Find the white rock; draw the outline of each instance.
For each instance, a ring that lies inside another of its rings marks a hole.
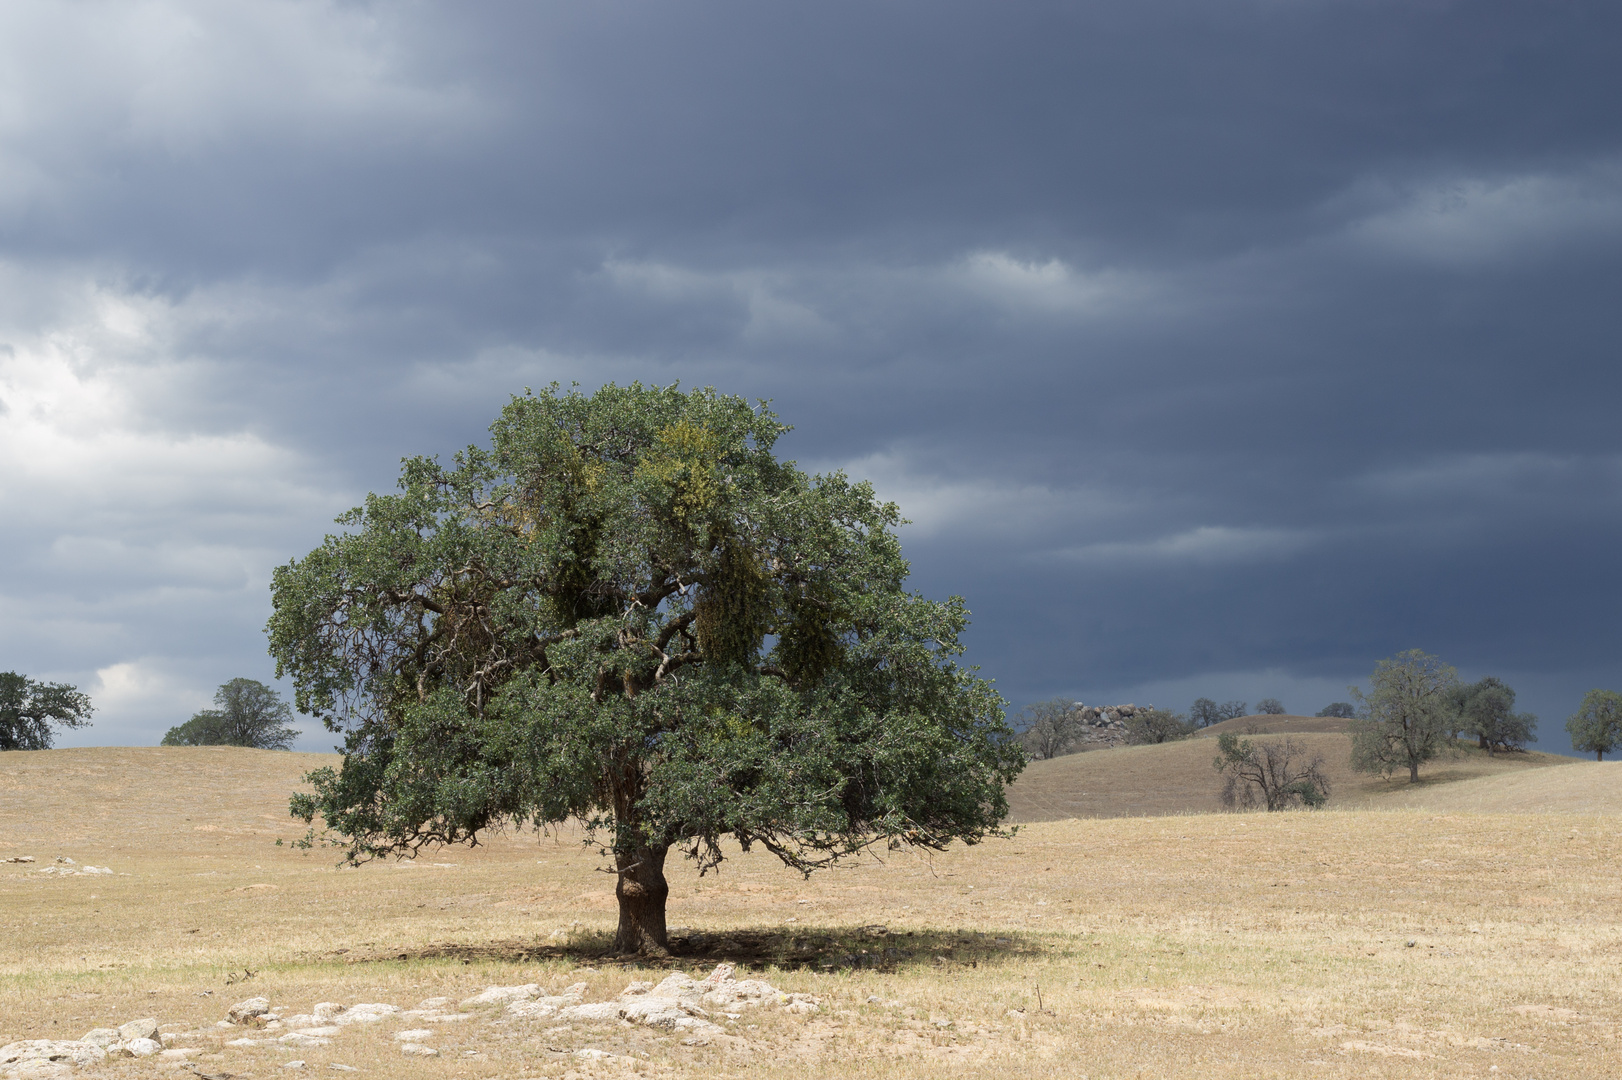
[[[283,1018],[282,1022],[284,1026],[290,1029],[297,1029],[315,1026],[324,1022],[311,1014],[297,1014]]]
[[[578,1005],[561,1010],[558,1014],[559,1018],[565,1020],[596,1021],[608,1021],[618,1019],[621,1005],[618,1001]]]
[[[145,1039],[151,1040],[157,1038],[159,1026],[155,1019],[148,1018],[129,1021],[118,1028],[119,1035],[122,1040]]]
[[[598,1049],[588,1049],[576,1050],[573,1056],[578,1059],[587,1060],[606,1060],[614,1058],[617,1055]]]
[[[270,1002],[265,997],[254,997],[235,1004],[228,1011],[227,1020],[234,1024],[241,1024],[250,1023],[270,1012]]]
[[[226,1042],[224,1045],[232,1047],[252,1047],[260,1045],[264,1040],[249,1038],[244,1037]]]
[[[151,1038],[136,1038],[125,1041],[121,1044],[123,1048],[130,1056],[139,1057],[149,1057],[159,1053],[162,1049],[161,1043]]]
[[[329,1063],[328,1070],[351,1072],[360,1071],[357,1067],[344,1064],[334,1063]]]
[[[32,1059],[7,1070],[4,1074],[5,1080],[67,1080],[74,1075],[71,1067],[60,1063],[37,1059]]]
[[[97,1028],[91,1030],[81,1037],[80,1041],[100,1046],[104,1048],[118,1041],[120,1037],[119,1029],[109,1028]]]
[[[281,1067],[289,1069],[303,1069],[307,1063],[302,1059],[296,1059],[284,1063]]]
[[[530,1000],[516,1001],[508,1005],[507,1012],[514,1016],[532,1019],[546,1018],[555,1015],[563,1009],[578,1005],[588,985],[582,982],[567,986],[560,995],[540,997]]]
[[[337,1034],[342,1030],[339,1026],[334,1024],[298,1029],[294,1034],[316,1038],[329,1038]]]
[[[36,861],[33,856],[20,856],[3,859],[3,862],[17,864],[32,863]]]
[[[395,1033],[394,1039],[415,1042],[432,1037],[434,1033],[429,1029],[412,1029]]]
[[[502,1004],[535,998],[540,995],[540,988],[538,984],[531,983],[520,986],[490,987],[478,994],[464,1000],[460,1003],[463,1008],[485,1004]]]
[[[331,1022],[338,1025],[345,1025],[357,1023],[372,1023],[402,1012],[400,1006],[384,1003],[361,1003],[353,1006],[334,1017]]]
[[[344,1012],[346,1008],[343,1004],[334,1002],[321,1002],[312,1007],[311,1012],[318,1022],[323,1024],[331,1022],[335,1017]]]
[[[201,1048],[174,1048],[162,1050],[159,1056],[162,1060],[173,1061],[183,1061],[194,1055],[201,1053]]]
[[[427,1046],[412,1042],[401,1043],[400,1049],[403,1054],[422,1057],[439,1056],[439,1050]]]
[[[331,1040],[328,1038],[308,1036],[295,1032],[280,1037],[277,1042],[283,1045],[299,1047],[313,1047],[330,1045]]]
[[[77,1041],[39,1040],[26,1040],[8,1044],[0,1049],[0,1067],[14,1067],[33,1061],[40,1061],[71,1065],[84,1066],[98,1064],[106,1059],[107,1053],[103,1047],[94,1044]]]

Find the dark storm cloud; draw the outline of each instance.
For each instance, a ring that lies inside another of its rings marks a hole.
[[[1553,730],[1592,680],[1622,681],[1608,609],[1622,460],[1615,429],[1622,195],[1614,49],[1622,16],[1602,4],[1257,2],[1218,4],[821,4],[797,10],[749,4],[18,6],[5,16],[9,104],[0,123],[0,251],[10,299],[0,305],[0,428],[24,464],[1,490],[12,568],[0,588],[20,616],[0,634],[16,665],[100,685],[108,703],[93,739],[154,738],[235,674],[267,675],[261,638],[268,568],[313,546],[334,512],[391,482],[398,457],[476,440],[508,393],[555,379],[675,381],[768,398],[795,428],[782,447],[807,465],[868,475],[916,521],[905,533],[920,589],[965,594],[976,614],[972,656],[1016,703],[1051,694],[1279,697],[1312,712],[1394,650],[1420,645],[1476,674],[1513,673]]]

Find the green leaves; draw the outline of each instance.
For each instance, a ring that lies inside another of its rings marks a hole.
[[[251,679],[236,678],[221,686],[215,696],[216,709],[199,711],[189,721],[168,730],[161,745],[201,746],[206,745],[223,745],[283,750],[289,749],[299,733],[296,728],[285,726],[291,719],[292,711],[272,688]]]
[[[991,834],[1007,811],[1002,790],[1025,763],[989,684],[955,664],[968,614],[960,597],[937,603],[905,592],[897,508],[842,475],[810,477],[770,453],[784,426],[766,408],[715,393],[633,385],[583,394],[553,387],[513,399],[492,427],[491,446],[467,448],[449,468],[422,457],[404,462],[397,494],[374,495],[339,521],[349,530],[275,573],[269,636],[279,673],[294,679],[298,705],[346,736],[343,769],[311,775],[317,792],[294,810],[347,838],[354,859],[471,839],[500,821],[545,825],[572,817],[602,827],[602,842],[618,854],[679,844],[711,866],[726,835],[765,846],[802,871],[888,838],[938,847]]]
[[[1566,729],[1571,736],[1574,749],[1583,753],[1594,752],[1598,761],[1622,743],[1622,694],[1605,689],[1592,689],[1585,695],[1577,712],[1567,720]]]
[[[89,697],[70,684],[39,682],[14,672],[0,673],[0,750],[30,750],[49,749],[53,741],[53,726],[70,727],[88,726],[93,709]]]
[[[1361,706],[1362,717],[1352,723],[1352,764],[1355,769],[1389,775],[1398,768],[1408,768],[1411,781],[1417,780],[1419,765],[1434,758],[1446,744],[1455,715],[1451,695],[1458,682],[1455,669],[1416,648],[1379,662],[1370,678],[1371,688],[1367,695],[1353,687],[1350,694]]]

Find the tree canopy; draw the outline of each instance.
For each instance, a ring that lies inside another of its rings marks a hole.
[[[1327,802],[1329,791],[1323,760],[1289,738],[1254,742],[1231,733],[1221,733],[1218,739],[1218,752],[1212,766],[1223,775],[1225,782],[1221,797],[1226,807],[1250,809],[1263,804],[1270,813],[1296,806],[1317,807]]]
[[[310,774],[316,794],[295,799],[294,812],[347,838],[352,860],[470,840],[497,824],[582,821],[613,862],[620,909],[618,948],[656,954],[665,952],[666,854],[677,846],[706,870],[721,862],[723,837],[764,847],[803,873],[882,841],[939,848],[997,833],[1007,810],[1004,789],[1023,767],[1024,754],[989,683],[956,663],[968,615],[961,597],[936,602],[906,591],[897,507],[841,473],[811,477],[772,454],[784,427],[770,411],[729,395],[634,385],[585,394],[553,387],[513,398],[493,425],[490,448],[469,447],[448,467],[428,457],[404,461],[397,494],[373,496],[338,520],[348,530],[275,572],[269,638],[278,673],[294,680],[296,706],[344,734],[343,766]]]
[[[1133,715],[1127,718],[1124,725],[1127,742],[1136,745],[1158,744],[1185,738],[1192,734],[1196,727],[1182,716],[1166,710],[1149,708],[1139,710]]]
[[[1076,740],[1080,725],[1076,704],[1068,699],[1056,698],[1031,704],[1022,709],[1018,721],[1021,739],[1028,752],[1037,759],[1050,759],[1066,752]]]
[[[1593,688],[1584,697],[1577,712],[1567,720],[1566,728],[1571,737],[1574,749],[1582,753],[1594,752],[1597,760],[1603,760],[1604,753],[1613,751],[1622,740],[1622,695],[1615,691]]]
[[[94,710],[89,697],[70,684],[39,682],[13,671],[0,673],[0,750],[48,750],[53,744],[53,727],[75,728],[89,725]]]
[[[1456,715],[1450,692],[1457,683],[1456,671],[1435,657],[1415,648],[1379,662],[1370,679],[1371,688],[1367,694],[1354,687],[1350,693],[1362,706],[1363,716],[1352,725],[1352,766],[1360,771],[1379,772],[1388,776],[1398,768],[1407,768],[1411,782],[1417,781],[1419,765],[1434,758],[1447,743],[1450,723]]]
[[[1459,728],[1477,737],[1480,748],[1489,750],[1489,754],[1522,749],[1531,741],[1537,722],[1535,714],[1514,712],[1516,692],[1496,677],[1488,676],[1475,683],[1457,685],[1452,692]]]
[[[1199,697],[1192,703],[1188,716],[1189,722],[1196,728],[1204,728],[1226,720],[1238,718],[1247,715],[1247,705],[1244,701],[1231,700],[1220,705],[1208,697]]]
[[[184,724],[171,728],[162,740],[162,745],[192,746],[221,745],[279,750],[289,750],[299,733],[298,729],[287,725],[292,721],[292,709],[271,687],[252,679],[236,678],[219,687],[214,698],[217,708],[198,712]]]

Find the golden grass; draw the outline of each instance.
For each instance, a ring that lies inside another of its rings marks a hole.
[[[432,996],[459,998],[491,984],[589,982],[591,1001],[611,996],[650,967],[600,955],[612,922],[611,881],[573,837],[501,836],[483,848],[434,852],[418,864],[334,869],[332,855],[274,846],[301,829],[283,817],[286,797],[315,756],[172,748],[0,753],[0,856],[35,855],[34,866],[0,865],[0,1039],[79,1036],[88,1027],[153,1015],[174,1029],[203,1030],[204,1072],[269,1077],[289,1058],[356,1065],[370,1075],[435,1078],[649,1075],[1219,1077],[1613,1077],[1622,1074],[1622,888],[1618,820],[1613,814],[1436,812],[1424,809],[1066,820],[1025,825],[1015,838],[935,855],[873,858],[802,881],[759,853],[731,858],[721,875],[700,879],[674,864],[671,922],[709,933],[704,958],[678,957],[673,966],[703,972],[721,955],[781,957],[765,974],[776,985],[821,996],[819,1015],[744,1014],[737,1039],[697,1048],[651,1029],[499,1022],[499,1012],[437,1030],[438,1059],[401,1058],[389,1023],[348,1030],[325,1049],[228,1048],[210,1026],[233,1000],[261,993],[289,1011],[323,1000],[413,1003]],[[54,877],[37,871],[57,854],[119,871],[114,876]],[[87,1076],[175,1075],[149,1060],[107,1064]],[[1565,766],[1602,797],[1622,773]],[[1553,783],[1560,770],[1520,768],[1499,780]],[[593,1046],[627,1056],[592,1065],[571,1054]],[[1426,791],[1468,790],[1471,780]]]

